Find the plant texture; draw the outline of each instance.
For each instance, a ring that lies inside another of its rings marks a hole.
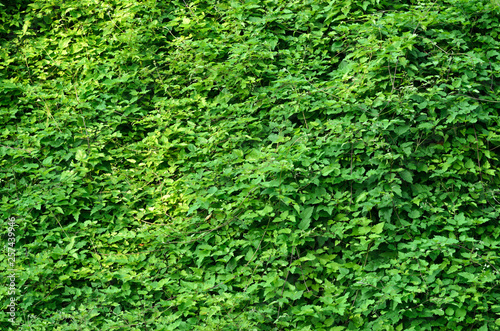
[[[0,262],[3,271],[9,269],[7,223],[15,218],[16,319],[12,324],[7,307],[12,297],[7,286],[0,287],[1,330],[500,330],[499,249],[500,178],[499,174],[500,120],[500,2],[493,0],[384,1],[316,0],[166,1],[144,0],[32,0],[0,5],[0,210],[4,250]]]

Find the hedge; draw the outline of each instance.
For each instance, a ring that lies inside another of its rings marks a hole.
[[[32,0],[0,5],[0,185],[3,253],[1,263],[6,286],[0,287],[1,329],[8,330],[484,330],[500,330],[499,253],[499,161],[500,3],[496,0],[424,0],[400,1],[300,0],[228,1]],[[8,314],[12,297],[15,301],[15,320]],[[8,287],[14,267],[15,295]]]

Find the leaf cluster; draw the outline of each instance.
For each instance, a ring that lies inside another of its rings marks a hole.
[[[4,309],[1,329],[73,330],[116,329],[141,330],[499,330],[499,164],[499,5],[496,1],[443,0],[433,1],[318,1],[314,0],[218,1],[39,0],[8,5],[0,15],[0,124],[2,128],[0,150],[0,212],[4,220],[17,217],[18,324],[11,326]],[[5,287],[0,288],[2,303],[10,300]]]

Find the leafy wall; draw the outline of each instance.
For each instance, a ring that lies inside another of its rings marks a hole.
[[[2,310],[2,330],[370,330],[500,330],[499,253],[499,152],[500,4],[497,0],[395,1],[320,1],[316,0],[218,1],[34,0],[0,7],[0,90],[1,160],[0,185],[3,240],[7,243],[7,219],[16,217],[17,324],[8,322],[7,308]],[[11,297],[6,286],[0,288],[2,308],[6,307]],[[8,268],[7,254],[2,254],[1,267]]]

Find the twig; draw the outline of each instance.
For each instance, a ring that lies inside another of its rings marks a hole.
[[[456,95],[465,96],[471,98],[475,100],[488,102],[495,103],[500,103],[500,101],[491,100],[479,98],[476,98],[469,95],[462,94],[458,94]]]

